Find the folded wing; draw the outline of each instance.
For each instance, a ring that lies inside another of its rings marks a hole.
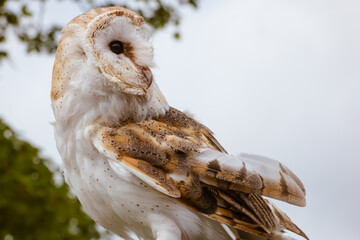
[[[106,154],[115,172],[120,165],[126,168],[133,174],[158,191],[177,199],[187,206],[211,218],[248,233],[266,237],[272,236],[283,229],[287,229],[307,238],[305,234],[283,213],[260,195],[277,199],[300,206],[305,206],[305,189],[301,182],[288,168],[276,161],[260,156],[244,154],[237,156],[227,154],[223,148],[212,135],[211,131],[204,126],[178,110],[171,108],[166,115],[155,119],[138,122],[122,122],[115,126],[108,126],[100,121],[94,124],[92,128],[93,143],[100,153]]]

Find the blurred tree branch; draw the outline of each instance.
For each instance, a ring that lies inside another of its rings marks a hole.
[[[0,62],[9,57],[9,51],[6,47],[5,43],[12,29],[16,36],[26,47],[28,53],[32,52],[39,53],[45,52],[48,53],[53,53],[56,51],[59,34],[63,26],[59,26],[55,24],[46,27],[42,22],[41,16],[46,10],[44,5],[51,0],[37,0],[31,1],[31,6],[35,2],[39,3],[42,7],[39,13],[31,9],[30,5],[30,1],[24,0],[0,0]],[[198,0],[178,0],[174,1],[158,0],[134,0],[130,1],[118,0],[107,1],[97,0],[69,0],[66,2],[71,2],[74,6],[78,5],[85,11],[97,7],[111,6],[115,5],[120,6],[127,7],[131,9],[144,17],[147,23],[152,26],[155,31],[170,25],[179,26],[181,18],[178,11],[179,7],[186,6],[197,8]],[[174,38],[180,38],[180,33],[176,30],[174,34]],[[65,0],[57,0],[59,4],[63,4]]]

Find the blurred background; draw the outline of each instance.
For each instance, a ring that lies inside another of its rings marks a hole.
[[[358,235],[360,208],[360,66],[360,2],[355,0],[309,0],[299,1],[277,0],[179,0],[175,1],[157,0],[118,1],[74,0],[47,0],[21,1],[1,0],[0,5],[0,209],[0,240],[27,239],[112,239],[111,235],[94,224],[81,210],[81,206],[63,182],[61,171],[61,160],[55,145],[51,123],[54,119],[50,105],[51,72],[60,29],[74,17],[95,6],[117,5],[126,6],[142,14],[154,29],[153,41],[157,66],[153,71],[156,80],[171,105],[181,110],[188,110],[200,121],[212,129],[218,139],[231,154],[243,152],[264,155],[281,161],[296,173],[304,183],[307,190],[307,207],[301,208],[276,202],[311,239],[359,239]]]

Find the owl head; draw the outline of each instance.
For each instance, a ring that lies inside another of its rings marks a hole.
[[[93,9],[73,19],[64,29],[65,32],[60,40],[57,52],[53,71],[52,90],[51,96],[53,102],[62,97],[70,80],[76,78],[75,75],[85,71],[93,72],[92,76],[97,79],[102,79],[103,83],[119,89],[124,93],[132,95],[145,95],[152,84],[153,78],[152,73],[150,69],[153,65],[153,48],[149,38],[149,30],[142,17],[127,9],[118,7],[103,8]]]

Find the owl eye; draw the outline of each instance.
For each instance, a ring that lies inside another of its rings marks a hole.
[[[109,46],[111,51],[116,54],[119,54],[124,53],[124,46],[122,42],[118,41],[114,41],[110,42]]]

